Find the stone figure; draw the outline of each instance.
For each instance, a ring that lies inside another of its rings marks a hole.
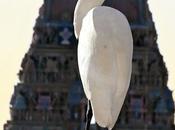
[[[109,7],[101,6],[104,0],[78,0],[75,10],[74,15],[74,26],[76,38],[80,39],[79,40],[78,49],[78,62],[80,73],[81,78],[83,85],[84,90],[89,103],[87,115],[86,129],[90,128],[89,127],[91,118],[93,113],[96,123],[101,127],[111,129],[113,128],[119,115],[121,109],[128,89],[131,75],[132,60],[133,46],[133,40],[129,24],[127,19],[122,13],[115,9]]]
[[[56,59],[50,57],[50,58],[47,59],[47,62],[45,71],[47,75],[47,80],[50,82],[55,82],[56,78],[56,74],[58,71],[57,67],[57,63]]]
[[[28,56],[28,60],[26,61],[25,66],[23,72],[24,70],[23,75],[24,73],[23,77],[23,81],[28,83],[29,82],[35,82],[36,80],[36,69],[34,61],[32,58],[32,56]]]

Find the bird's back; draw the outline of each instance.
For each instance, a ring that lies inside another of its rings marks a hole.
[[[91,100],[93,111],[94,116],[95,114],[95,119],[100,126],[105,127],[112,128],[116,121],[121,108],[128,89],[130,78],[131,73],[132,55],[132,37],[129,25],[124,15],[118,11],[109,7],[97,7],[88,12],[88,14],[84,17],[82,27],[80,33],[78,49],[78,60],[80,72],[81,77],[85,93],[88,99]]]

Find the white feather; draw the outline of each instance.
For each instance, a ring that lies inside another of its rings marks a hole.
[[[92,9],[83,17],[83,21],[81,27],[79,36],[78,55],[78,62],[81,78],[83,85],[84,90],[87,97],[91,102],[94,116],[95,116],[95,121],[102,127],[107,127],[110,129],[112,129],[117,119],[123,104],[129,85],[131,73],[132,59],[133,45],[133,41],[131,31],[127,20],[124,15],[120,12],[114,9],[109,7],[100,6]]]

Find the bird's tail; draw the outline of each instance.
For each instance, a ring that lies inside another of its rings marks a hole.
[[[91,98],[91,102],[94,118],[95,116],[95,120],[98,125],[104,128],[109,128],[107,129],[113,128],[110,126],[114,126],[110,123],[113,122],[113,118],[111,108],[112,108],[111,99],[109,95],[110,95],[110,90],[105,89],[104,92],[103,90],[99,90],[99,87],[98,89],[97,87],[98,90],[93,90],[94,94],[92,92]],[[95,89],[95,88],[96,87],[92,88]],[[104,93],[105,90],[106,93]],[[101,89],[103,89],[102,87]]]

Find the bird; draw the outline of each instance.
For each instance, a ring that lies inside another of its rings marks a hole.
[[[126,17],[123,13],[116,9],[106,6],[102,6],[105,0],[78,0],[76,6],[75,6],[73,22],[75,36],[78,40],[78,48],[77,52],[78,58],[78,64],[80,76],[85,94],[88,100],[87,120],[85,129],[89,130],[90,121],[93,114],[95,119],[95,120],[99,127],[111,130],[114,126],[117,120],[125,99],[129,86],[131,77],[132,69],[133,43],[132,32],[128,21]]]

